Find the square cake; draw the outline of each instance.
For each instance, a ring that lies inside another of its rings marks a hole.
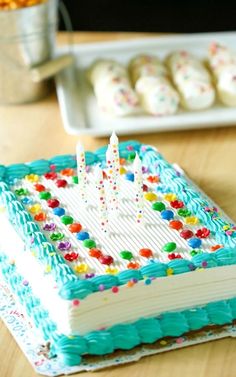
[[[86,355],[106,355],[118,350],[130,350],[141,344],[151,344],[169,337],[178,337],[203,328],[232,324],[236,317],[236,227],[218,207],[187,178],[181,169],[168,163],[154,147],[134,141],[119,143],[114,134],[109,147],[104,147],[94,152],[84,152],[82,147],[78,146],[77,155],[63,155],[54,157],[49,160],[39,160],[28,163],[0,167],[0,275],[10,288],[15,298],[36,330],[47,341],[50,357],[60,357],[65,365],[79,365]]]

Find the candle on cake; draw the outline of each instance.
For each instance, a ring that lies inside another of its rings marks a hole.
[[[135,157],[133,165],[134,175],[135,198],[136,210],[136,219],[137,223],[141,223],[143,216],[144,203],[143,192],[143,183],[142,170],[142,166],[141,161],[138,154],[136,152],[136,157]]]
[[[96,166],[95,171],[95,183],[97,191],[99,217],[101,230],[105,233],[107,232],[108,228],[108,215],[106,202],[105,191],[102,169],[98,166]]]
[[[113,158],[114,172],[116,182],[117,190],[117,195],[119,195],[120,183],[120,169],[119,150],[119,143],[118,138],[115,132],[113,131],[111,136],[110,139],[110,144],[111,150],[113,154]]]
[[[87,185],[87,179],[86,168],[85,157],[84,148],[81,143],[77,143],[76,149],[77,169],[78,180],[79,192],[83,203],[87,203],[87,197],[86,193]]]
[[[118,210],[118,194],[116,178],[114,164],[114,156],[110,145],[109,144],[106,153],[106,154],[107,176],[109,185],[109,190],[108,194],[109,198],[109,207],[113,210]]]

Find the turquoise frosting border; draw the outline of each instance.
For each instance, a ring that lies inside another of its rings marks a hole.
[[[126,148],[131,146],[133,150],[138,152],[144,164],[154,173],[159,175],[162,183],[161,188],[165,191],[165,185],[181,199],[185,202],[190,210],[197,215],[214,234],[217,241],[222,243],[226,246],[213,254],[203,253],[194,257],[190,260],[177,259],[165,264],[153,261],[138,270],[127,270],[120,272],[117,276],[105,275],[98,276],[87,280],[80,280],[60,255],[56,254],[55,248],[46,238],[25,208],[10,189],[9,185],[13,180],[22,178],[28,174],[44,174],[52,169],[59,171],[67,167],[76,168],[76,159],[74,155],[64,155],[56,156],[48,160],[38,160],[25,164],[14,164],[6,167],[0,164],[0,200],[6,207],[10,215],[10,220],[20,233],[25,243],[29,245],[33,236],[35,240],[34,248],[37,252],[40,263],[50,267],[53,276],[60,287],[59,295],[68,301],[75,298],[83,299],[94,292],[98,291],[101,284],[107,289],[127,283],[131,279],[141,280],[147,277],[152,278],[166,276],[168,267],[172,269],[174,274],[189,272],[202,266],[202,262],[206,262],[205,268],[227,265],[236,264],[236,239],[226,235],[222,230],[223,226],[229,223],[220,217],[212,218],[210,214],[204,211],[204,206],[210,205],[200,192],[196,189],[182,176],[151,146],[143,145],[136,141],[121,142],[119,148],[120,156],[126,158],[130,155],[130,150]],[[98,162],[105,163],[105,156],[107,145],[94,152],[85,152],[86,162],[89,166]],[[49,255],[54,252],[53,256]]]
[[[56,325],[50,318],[47,311],[43,307],[39,299],[33,295],[30,285],[23,284],[24,278],[18,273],[15,265],[10,264],[4,253],[0,253],[0,267],[5,281],[16,295],[34,324],[41,333],[46,341],[50,341],[51,345],[51,357],[56,355],[62,358],[65,365],[74,366],[80,364],[84,354],[94,355],[105,355],[111,353],[117,349],[125,350],[129,350],[142,343],[153,343],[160,339],[167,337],[179,337],[190,331],[197,330],[210,325],[221,325],[230,324],[236,317],[236,297],[227,300],[210,303],[204,306],[194,308],[183,311],[175,312],[168,312],[152,318],[141,318],[132,323],[126,324],[118,324],[106,329],[89,332],[83,336],[78,335],[69,337],[59,333]]]

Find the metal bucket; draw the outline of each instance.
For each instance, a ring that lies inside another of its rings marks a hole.
[[[54,53],[55,43],[55,38],[57,27],[57,12],[58,0],[48,0],[47,2],[30,7],[6,11],[0,11],[0,103],[11,104],[17,104],[35,101],[43,97],[49,92],[50,88],[51,80],[47,79],[42,81],[33,82],[31,72],[32,70],[51,60]]]

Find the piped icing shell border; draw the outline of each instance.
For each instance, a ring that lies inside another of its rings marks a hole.
[[[181,259],[176,259],[166,263],[152,261],[138,270],[125,270],[116,275],[102,275],[86,280],[81,280],[65,262],[63,258],[57,254],[55,248],[46,238],[25,208],[10,189],[9,184],[30,174],[42,175],[51,171],[59,171],[63,169],[76,167],[76,159],[74,155],[64,155],[56,156],[48,160],[38,160],[25,164],[17,164],[6,166],[0,165],[0,200],[7,209],[10,215],[10,220],[20,233],[26,245],[30,246],[32,236],[37,241],[33,248],[36,249],[39,260],[53,276],[60,288],[59,293],[62,298],[68,300],[77,298],[82,299],[94,292],[98,292],[101,285],[106,289],[122,285],[133,279],[137,281],[147,278],[153,278],[167,276],[170,270],[175,274],[179,274],[192,271],[200,267],[209,268],[227,265],[236,264],[236,240],[233,236],[227,235],[223,229],[229,223],[213,211],[207,211],[211,206],[201,192],[196,189],[167,162],[156,149],[150,146],[141,144],[135,141],[128,141],[119,144],[120,158],[128,158],[131,146],[134,151],[138,152],[144,165],[154,174],[158,174],[163,184],[162,189],[164,193],[167,185],[166,192],[170,191],[178,195],[179,199],[183,201],[192,212],[196,214],[215,235],[217,241],[224,244],[224,247],[217,250],[214,254],[204,253],[194,256],[191,260]],[[91,165],[99,162],[104,166],[106,160],[105,156],[107,147],[103,147],[94,152],[85,152],[86,165]]]

